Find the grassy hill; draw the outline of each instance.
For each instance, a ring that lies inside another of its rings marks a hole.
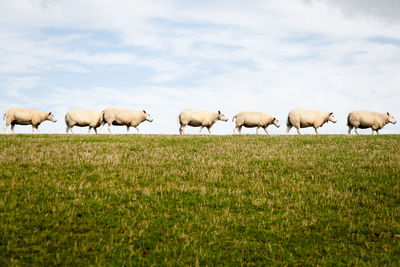
[[[18,264],[67,265],[149,265],[157,263],[164,265],[202,265],[220,263],[228,265],[257,264],[294,264],[303,265],[370,264],[375,265],[400,264],[400,135],[366,136],[339,136],[329,135],[313,136],[205,136],[115,135],[0,135],[0,265]]]

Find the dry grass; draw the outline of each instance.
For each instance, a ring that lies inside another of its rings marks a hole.
[[[293,264],[304,265],[349,264],[396,265],[400,263],[400,136],[182,136],[126,135],[73,136],[61,135],[0,136],[0,264],[89,264],[102,265],[141,264],[190,265],[223,263],[229,265],[254,264]]]

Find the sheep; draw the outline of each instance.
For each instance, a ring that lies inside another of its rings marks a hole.
[[[145,110],[139,111],[141,110],[136,110],[128,109],[113,107],[109,107],[103,111],[103,118],[102,127],[106,122],[108,125],[108,130],[111,135],[111,125],[115,125],[120,126],[125,125],[127,128],[127,133],[129,133],[129,129],[131,126],[136,128],[139,134],[139,130],[138,125],[146,120],[152,122],[153,120],[150,115]]]
[[[96,134],[97,134],[97,128],[102,125],[103,119],[103,113],[99,111],[82,109],[74,109],[76,110],[71,110],[66,113],[65,118],[65,122],[67,126],[66,128],[66,132],[68,135],[68,132],[74,133],[73,128],[74,126],[83,127],[89,126],[88,133],[89,134],[92,128],[93,128]]]
[[[378,135],[381,128],[382,129],[386,124],[390,123],[395,124],[396,122],[395,118],[388,112],[386,113],[381,113],[370,111],[351,111],[348,115],[347,122],[347,126],[349,127],[348,131],[348,135],[350,135],[352,129],[354,128],[357,135],[359,134],[358,129],[359,128],[363,129],[370,128],[372,129],[372,133],[373,135],[375,130]]]
[[[286,134],[288,134],[291,128],[294,127],[296,128],[299,135],[300,135],[300,128],[313,127],[317,135],[318,133],[318,128],[323,126],[323,124],[329,121],[335,123],[337,122],[332,112],[325,111],[319,110],[308,110],[296,109],[289,112],[287,120],[287,127]]]
[[[34,109],[20,108],[9,108],[2,118],[7,121],[4,128],[4,134],[7,128],[11,123],[11,130],[14,135],[14,129],[15,125],[32,125],[32,134],[35,134],[35,128],[38,134],[39,130],[38,128],[41,123],[47,120],[54,122],[58,121],[51,112],[45,112]]]
[[[180,126],[179,131],[181,135],[184,134],[184,128],[188,125],[194,127],[200,127],[200,129],[199,133],[201,133],[203,128],[206,127],[210,135],[211,135],[211,131],[210,130],[213,125],[217,120],[226,121],[229,119],[223,114],[219,111],[217,113],[213,113],[206,111],[190,109],[187,109],[182,111],[179,115],[179,120]]]
[[[258,134],[259,128],[263,128],[266,133],[269,134],[267,130],[267,128],[270,124],[274,124],[277,128],[280,127],[278,120],[276,118],[264,113],[258,112],[240,112],[233,117],[232,120],[236,119],[236,125],[234,129],[233,128],[233,133],[234,135],[237,128],[240,135],[241,133],[242,126],[250,128],[256,127],[256,134]]]

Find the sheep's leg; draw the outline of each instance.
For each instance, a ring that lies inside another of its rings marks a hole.
[[[258,125],[256,129],[256,134],[258,134],[259,130],[260,127]]]
[[[6,130],[10,124],[11,123],[6,122],[5,126],[4,127],[4,135],[6,132]]]
[[[98,134],[97,129],[96,127],[93,128],[95,132],[95,134]]]
[[[90,134],[91,130],[92,127],[90,125],[88,129],[88,134]]]
[[[297,132],[300,136],[301,135],[300,131],[300,127],[296,126]]]
[[[379,129],[376,131],[378,135],[380,134],[379,130],[380,132],[380,129]]]
[[[314,127],[315,132],[318,136],[319,132],[318,134],[318,128],[316,127]]]
[[[187,126],[185,125],[181,125],[181,127],[179,129],[180,135],[183,135],[184,133],[184,128]]]
[[[130,126],[129,125],[125,126],[127,127],[127,134],[129,134],[129,130]]]
[[[287,125],[286,134],[290,133],[289,132],[292,127],[290,124],[288,127]]]
[[[34,129],[35,131],[35,127],[36,126],[32,125],[32,134],[36,133],[35,132]]]
[[[199,134],[201,134],[204,126],[200,126]]]
[[[241,134],[242,127],[241,125],[238,129],[239,134]]]
[[[36,128],[35,126],[37,134],[40,134],[39,127],[38,129],[39,125],[36,125]]]
[[[353,127],[351,126],[349,126],[348,133],[349,136],[351,133],[351,131]]]
[[[355,128],[355,131],[357,135],[359,135],[358,128]]]
[[[66,131],[67,135],[69,131],[73,134],[74,134],[73,129],[74,126],[67,126]]]
[[[269,135],[269,132],[267,131],[267,127],[265,127],[263,128],[267,135]]]
[[[110,135],[111,133],[111,123],[108,123],[108,129]]]
[[[15,134],[14,130],[15,124],[11,124],[11,130],[12,134]]]
[[[135,127],[137,131],[137,134],[139,134],[139,129],[137,126]]]
[[[207,129],[210,135],[211,135],[211,133],[210,128],[212,127],[207,127]]]
[[[103,129],[105,123],[103,122],[100,126],[99,132],[100,131]]]

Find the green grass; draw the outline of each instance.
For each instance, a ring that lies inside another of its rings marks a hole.
[[[170,265],[318,265],[400,265],[400,136],[339,136],[329,135],[313,136],[168,136],[146,135],[0,135],[0,265]]]

